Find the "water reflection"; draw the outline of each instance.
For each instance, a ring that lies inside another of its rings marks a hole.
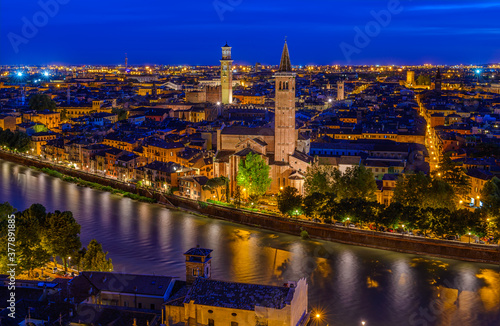
[[[359,325],[362,318],[369,325],[497,325],[500,318],[500,267],[494,266],[396,253],[321,241],[305,241],[296,236],[286,235],[165,209],[160,206],[136,202],[119,196],[74,185],[8,162],[0,161],[0,201],[8,201],[21,211],[36,202],[46,205],[48,211],[71,210],[82,227],[81,236],[84,246],[93,238],[98,239],[113,260],[115,270],[136,273],[156,273],[185,278],[185,272],[183,252],[198,244],[213,249],[212,274],[214,278],[235,281],[277,284],[307,276],[310,286],[309,304],[322,312],[321,325]]]

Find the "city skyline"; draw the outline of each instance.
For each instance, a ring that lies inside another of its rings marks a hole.
[[[2,52],[0,63],[4,65],[43,65],[52,63],[102,65],[124,64],[126,52],[129,65],[161,64],[176,65],[217,65],[219,58],[217,49],[227,41],[233,48],[233,57],[238,64],[256,64],[276,65],[283,41],[287,36],[294,65],[315,64],[319,65],[338,64],[342,65],[377,64],[413,65],[418,64],[484,64],[500,62],[500,50],[495,48],[498,30],[489,26],[500,9],[500,4],[489,1],[462,1],[453,5],[443,1],[355,1],[343,4],[323,2],[314,7],[299,6],[296,1],[288,2],[286,8],[281,2],[265,5],[260,1],[255,2],[218,0],[191,7],[178,3],[162,3],[154,1],[143,7],[130,7],[128,2],[109,1],[105,4],[92,1],[85,4],[64,0],[47,0],[28,4],[2,3]]]

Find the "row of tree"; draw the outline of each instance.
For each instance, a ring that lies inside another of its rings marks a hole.
[[[31,141],[30,137],[26,134],[18,131],[13,132],[8,129],[6,130],[0,130],[0,147],[5,146],[12,150],[15,150],[20,152],[24,152],[28,151],[31,147]]]
[[[438,208],[404,205],[398,202],[393,202],[388,207],[375,201],[370,201],[363,198],[339,198],[335,193],[331,192],[322,193],[316,192],[304,197],[300,196],[295,188],[287,187],[278,195],[278,209],[285,215],[291,216],[302,213],[311,218],[321,220],[326,223],[343,222],[366,224],[372,224],[377,230],[381,226],[388,228],[399,228],[403,226],[407,230],[419,229],[424,233],[430,232],[439,237],[447,235],[463,235],[470,232],[481,237],[486,236],[488,225],[483,210],[471,211],[467,209],[450,210],[444,207]]]
[[[92,240],[86,248],[82,248],[80,238],[80,226],[69,211],[62,212],[58,211],[48,213],[42,204],[34,204],[20,213],[8,203],[2,203],[0,207],[0,245],[3,249],[0,253],[0,273],[6,273],[9,256],[7,248],[8,234],[8,215],[15,214],[15,240],[17,269],[19,273],[27,272],[31,278],[34,269],[45,267],[52,256],[55,262],[58,257],[62,260],[66,272],[69,256],[73,263],[83,270],[98,271],[110,271],[114,268],[110,259],[106,258],[107,252],[103,252],[102,247],[96,240]]]

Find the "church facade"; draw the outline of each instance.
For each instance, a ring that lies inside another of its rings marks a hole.
[[[275,75],[275,119],[273,127],[262,127],[256,128],[237,126],[231,126],[220,129],[217,133],[217,153],[214,160],[214,177],[224,176],[229,178],[231,186],[231,191],[233,195],[237,185],[237,178],[239,162],[244,159],[250,153],[260,155],[270,167],[270,176],[272,180],[268,193],[277,193],[286,186],[295,187],[302,195],[304,191],[304,173],[313,160],[311,156],[297,150],[298,131],[296,127],[295,116],[295,83],[296,75],[292,70],[288,48],[285,41],[279,68]]]

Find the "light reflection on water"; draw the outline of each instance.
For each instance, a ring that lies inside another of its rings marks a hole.
[[[213,249],[213,278],[236,281],[278,284],[308,276],[310,293],[309,301],[311,306],[322,311],[321,325],[360,325],[363,319],[370,325],[500,325],[500,267],[390,252],[321,241],[305,241],[296,236],[281,234],[191,215],[183,212],[170,211],[160,206],[137,202],[114,195],[70,184],[24,167],[0,160],[0,202],[8,201],[21,211],[34,203],[42,203],[49,210],[71,210],[82,227],[82,243],[86,244],[95,237],[110,254],[116,271],[171,275],[183,279],[185,275],[183,252],[197,244]]]

